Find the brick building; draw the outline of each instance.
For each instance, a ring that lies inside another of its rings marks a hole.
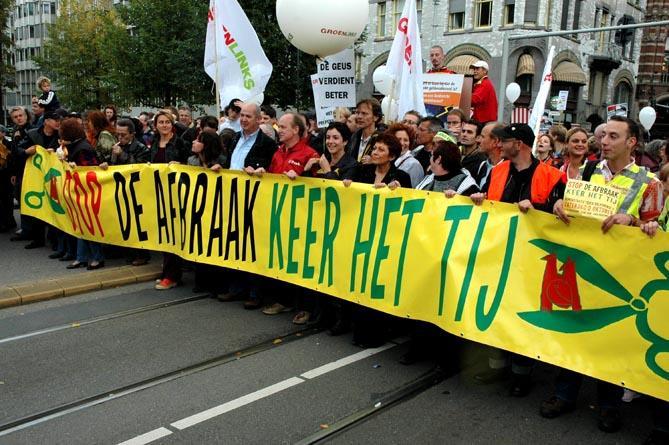
[[[639,60],[639,69],[637,81],[637,92],[636,97],[639,102],[639,106],[652,105],[656,108],[657,116],[656,123],[652,131],[654,136],[669,137],[669,27],[652,27],[644,29]],[[646,21],[649,22],[669,20],[669,0],[648,0],[646,8]]]

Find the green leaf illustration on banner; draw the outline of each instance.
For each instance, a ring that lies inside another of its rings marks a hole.
[[[537,327],[557,332],[566,333],[581,333],[594,331],[602,328],[635,314],[635,310],[629,306],[619,306],[607,308],[584,310],[578,312],[566,311],[557,311],[551,312],[539,311],[518,313],[518,316],[527,322]]]
[[[633,301],[633,296],[591,256],[585,252],[545,240],[540,239],[530,240],[530,243],[544,250],[548,253],[555,254],[560,261],[564,263],[570,257],[575,263],[576,271],[578,275],[593,285],[626,302]]]
[[[572,306],[572,311],[564,310],[553,311],[550,305],[538,311],[524,312],[516,314],[523,320],[537,327],[556,332],[571,334],[596,331],[631,316],[636,316],[635,324],[640,336],[651,343],[645,355],[646,364],[651,371],[665,380],[669,380],[669,369],[665,369],[668,361],[660,359],[660,354],[669,357],[669,341],[653,331],[649,322],[649,303],[658,292],[669,291],[669,252],[661,252],[655,255],[654,262],[658,271],[666,278],[653,280],[645,284],[636,298],[626,289],[591,256],[583,251],[541,239],[530,240],[530,243],[549,253],[549,257],[557,258],[565,265],[571,263],[579,276],[588,282],[615,297],[628,303],[624,306],[581,310],[580,301],[578,307]]]
[[[44,178],[45,186],[45,192],[49,203],[53,211],[59,214],[65,214],[65,210],[62,206],[59,201],[59,197],[57,185],[57,178],[62,177],[61,172],[51,167]]]

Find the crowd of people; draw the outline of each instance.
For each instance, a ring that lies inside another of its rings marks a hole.
[[[538,136],[525,124],[477,121],[456,108],[448,112],[445,120],[411,111],[386,127],[379,102],[375,99],[362,99],[353,110],[339,108],[328,128],[318,128],[313,113],[284,112],[279,118],[274,107],[232,100],[220,117],[202,116],[194,120],[189,107],[167,107],[154,113],[144,112],[135,117],[119,117],[114,105],[80,114],[63,110],[45,78],[38,85],[44,94],[33,105],[33,116],[21,106],[11,109],[12,131],[3,128],[0,156],[0,231],[16,230],[12,241],[25,241],[27,250],[51,244],[50,258],[68,262],[67,269],[104,267],[106,246],[76,238],[29,216],[20,215],[20,227],[13,216],[15,201],[20,199],[23,166],[38,145],[53,151],[72,166],[108,166],[139,163],[180,163],[217,171],[234,170],[261,178],[265,173],[283,174],[292,179],[303,176],[342,181],[345,187],[356,181],[377,188],[411,188],[443,193],[446,199],[459,195],[469,196],[477,206],[486,199],[515,204],[523,214],[532,209],[554,214],[567,225],[574,224],[564,211],[562,199],[568,179],[579,179],[622,189],[617,213],[602,221],[601,229],[605,234],[615,225],[635,226],[650,238],[667,227],[669,204],[669,154],[666,140],[644,143],[639,125],[627,117],[614,117],[591,132],[582,127],[556,125]],[[428,323],[402,321],[383,313],[263,277],[221,267],[188,263],[176,255],[164,252],[161,278],[155,284],[155,290],[168,290],[181,284],[184,268],[195,269],[195,292],[207,292],[222,302],[243,301],[244,309],[261,309],[267,316],[295,310],[294,324],[321,323],[335,336],[353,330],[354,342],[363,347],[377,347],[399,330],[410,330],[412,342],[401,362],[408,365],[427,358],[443,359],[443,348],[453,347],[458,341]],[[531,392],[534,361],[526,357],[490,349],[489,369],[475,377],[482,385],[511,377],[510,394],[520,398]],[[574,409],[582,375],[561,369],[556,380],[554,395],[541,404],[540,414],[551,419]],[[628,400],[635,395],[613,384],[598,382],[599,428],[610,433],[621,428],[620,405],[624,395]],[[669,442],[669,407],[656,399],[656,428],[647,443]],[[140,266],[151,260],[151,253],[140,249],[127,249],[124,253],[132,265]],[[487,74],[487,64],[475,68]]]

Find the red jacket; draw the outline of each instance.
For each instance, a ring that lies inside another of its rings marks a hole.
[[[473,118],[482,123],[489,122],[497,120],[497,113],[498,103],[495,90],[493,85],[487,76],[486,76],[474,84],[472,93],[471,104],[473,111]]]
[[[457,74],[456,72],[444,66],[440,67],[442,68],[436,68],[438,69],[432,68],[427,71],[427,74],[437,73],[450,74]]]
[[[277,149],[272,158],[268,171],[270,173],[282,174],[291,170],[295,171],[298,175],[302,175],[304,171],[304,167],[309,159],[314,158],[319,158],[320,156],[316,151],[307,144],[306,140],[302,139],[296,145],[287,150],[284,143]]]

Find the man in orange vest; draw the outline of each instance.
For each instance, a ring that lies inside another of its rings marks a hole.
[[[479,206],[485,199],[517,204],[522,213],[527,213],[531,208],[551,213],[555,204],[564,194],[566,179],[564,173],[537,160],[530,151],[536,136],[527,124],[513,124],[506,127],[496,127],[490,132],[500,139],[502,144],[501,154],[504,160],[493,167],[484,183],[482,192],[471,196],[472,201]],[[531,388],[531,373],[534,363],[533,359],[513,354],[511,359],[512,383],[509,394],[516,397],[522,397],[528,394]],[[490,357],[490,370],[474,377],[481,383],[489,383],[499,380],[506,375],[508,359],[505,355],[495,351],[495,357]]]

